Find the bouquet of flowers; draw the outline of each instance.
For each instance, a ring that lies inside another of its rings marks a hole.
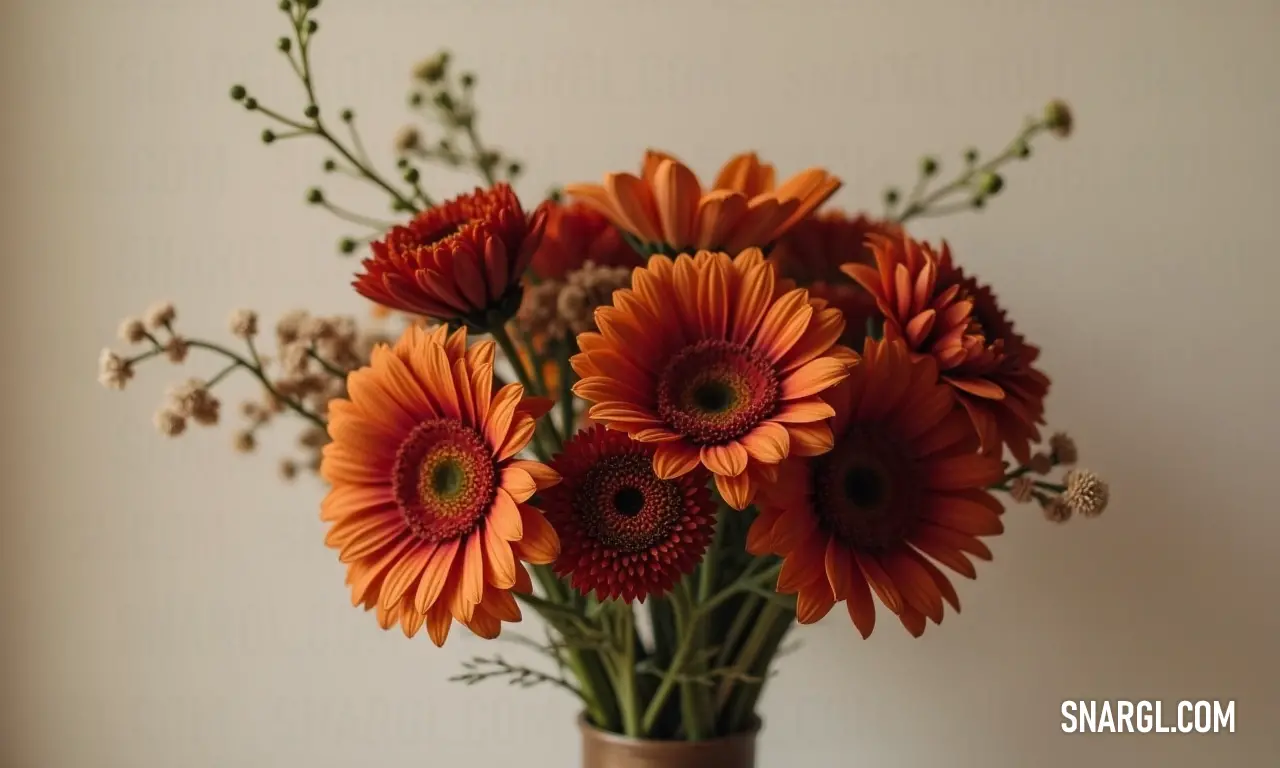
[[[298,114],[272,109],[239,85],[230,94],[250,115],[268,121],[264,143],[308,139],[329,147],[323,170],[384,191],[399,222],[384,222],[343,208],[317,187],[308,201],[369,232],[340,241],[341,253],[363,253],[353,287],[378,307],[372,330],[351,318],[290,313],[276,324],[274,353],[262,349],[257,314],[241,309],[229,324],[243,351],[180,333],[172,304],[162,304],[120,328],[133,353],[102,352],[102,383],[121,389],[144,360],[164,357],[181,364],[193,349],[223,358],[211,376],[178,384],[155,421],[166,436],[220,421],[217,385],[241,370],[257,379],[263,397],[244,403],[236,447],[253,451],[258,431],[291,415],[302,418],[304,455],[281,464],[286,477],[314,469],[330,488],[319,510],[355,605],[371,613],[379,626],[443,645],[456,626],[493,639],[531,610],[545,621],[546,640],[520,639],[549,662],[540,670],[495,655],[475,658],[457,679],[556,684],[580,698],[590,727],[644,739],[697,741],[749,731],[774,658],[796,624],[814,623],[838,608],[863,638],[887,615],[916,637],[961,606],[952,576],[975,577],[975,562],[993,556],[984,539],[1001,534],[1005,504],[1035,504],[1055,523],[1104,511],[1108,486],[1076,464],[1076,447],[1066,435],[1041,436],[1050,379],[1037,367],[1038,348],[1018,333],[989,287],[967,272],[946,244],[918,242],[907,229],[918,218],[980,209],[1002,193],[1005,167],[1029,157],[1035,139],[1071,133],[1071,111],[1054,100],[995,155],[966,152],[953,179],[943,180],[940,160],[926,156],[909,191],[887,190],[880,215],[821,210],[841,180],[816,167],[782,180],[753,153],[735,155],[708,184],[673,155],[649,150],[635,172],[608,173],[600,183],[571,183],[530,207],[513,190],[521,165],[480,138],[475,80],[442,53],[416,66],[409,104],[428,126],[405,128],[394,141],[398,174],[380,174],[360,140],[353,111],[321,109],[311,66],[318,0],[282,0],[290,31],[278,47],[297,73],[305,100]],[[445,201],[426,189],[429,167],[474,171],[483,186]]]

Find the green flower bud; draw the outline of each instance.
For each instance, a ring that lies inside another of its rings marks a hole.
[[[420,92],[414,91],[409,94],[408,102],[410,106],[416,108],[421,106],[424,100],[424,95]]]
[[[408,167],[409,163],[408,159],[404,157],[400,157],[396,162],[396,166],[400,169],[404,169]]]
[[[320,113],[320,111],[317,105],[312,104],[307,106],[304,111],[304,116],[310,119],[314,119],[318,117]]]
[[[449,93],[445,91],[439,91],[434,95],[433,100],[436,106],[447,111],[451,111],[454,105],[453,101]]]
[[[355,115],[353,111],[350,108],[342,110],[340,115],[341,120],[345,122],[350,122],[354,119]]]
[[[320,4],[320,0],[305,0],[305,7],[309,10],[315,10]]]
[[[1043,119],[1046,127],[1059,138],[1066,138],[1071,134],[1073,127],[1073,115],[1071,109],[1064,101],[1054,100],[1045,105]]]
[[[513,161],[508,164],[507,169],[507,175],[510,177],[518,176],[522,171],[522,165],[518,162]]]
[[[307,34],[315,34],[318,30],[318,22],[312,19],[308,19],[306,27]]]
[[[313,187],[314,188],[309,189],[306,196],[306,201],[311,204],[320,204],[324,202],[324,196],[321,189]]]
[[[291,4],[290,0],[279,0],[278,7],[280,11],[285,12],[289,12],[291,9]]]
[[[342,238],[339,242],[339,251],[344,254],[349,254],[354,252],[358,246],[357,242],[353,239],[348,237],[346,238]]]
[[[249,111],[255,111],[258,107],[257,100],[251,97],[247,97],[243,103],[244,107]]]
[[[896,188],[890,188],[886,189],[883,193],[883,199],[886,205],[893,206],[899,202],[900,194]]]
[[[247,92],[244,86],[236,84],[230,90],[230,95],[233,100],[238,102],[243,100],[247,97]]]
[[[329,158],[324,161],[322,168],[326,172],[332,172],[336,171],[337,167],[337,163],[333,158]]]
[[[421,61],[414,67],[413,76],[418,79],[429,84],[439,83],[446,76],[450,57],[447,51],[442,51],[432,57]]]
[[[968,148],[964,154],[964,159],[967,164],[971,165],[976,164],[979,158],[979,151],[975,148]]]
[[[286,37],[280,37],[277,42],[277,48],[282,52],[288,53],[291,49],[292,41]]]
[[[999,174],[992,172],[987,172],[982,174],[978,177],[976,186],[978,191],[981,196],[991,196],[999,193],[1004,185],[1004,180]]]
[[[547,193],[547,199],[555,203],[560,203],[563,198],[563,189],[557,186],[552,186]]]
[[[926,156],[920,159],[920,171],[923,176],[927,177],[931,177],[937,173],[939,169],[939,164],[936,158],[930,156]]]
[[[403,177],[406,182],[410,184],[416,183],[420,178],[420,174],[417,168],[409,167],[404,170]]]
[[[971,204],[974,209],[980,209],[984,208],[985,204],[985,198],[979,195],[972,198]]]
[[[261,139],[264,144],[270,144],[274,142],[276,138],[275,133],[269,129],[264,129],[261,135]]]
[[[1020,141],[1014,146],[1014,151],[1017,157],[1021,159],[1027,159],[1031,154],[1031,146],[1025,141]]]
[[[463,88],[468,89],[472,88],[475,84],[475,75],[470,72],[463,72],[460,77],[460,83]]]
[[[412,207],[400,200],[396,200],[391,203],[391,210],[394,212],[408,212],[412,211]]]

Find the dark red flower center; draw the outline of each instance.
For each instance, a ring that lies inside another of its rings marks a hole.
[[[771,361],[750,347],[722,340],[705,340],[684,349],[669,362],[661,376],[658,389],[658,412],[669,427],[698,445],[715,445],[738,439],[774,413],[779,399],[779,383]]]
[[[483,439],[476,431],[454,420],[432,420],[418,424],[399,448],[393,470],[393,490],[406,524],[414,534],[426,541],[443,541],[452,539],[471,531],[491,506],[497,485],[497,470],[491,453]]]
[[[852,428],[836,445],[831,452],[814,460],[812,474],[814,508],[823,527],[845,545],[858,550],[876,552],[890,549],[905,539],[920,518],[922,502],[921,488],[915,463],[909,451],[894,439],[880,432],[873,426]]]
[[[584,532],[607,547],[626,553],[645,551],[667,540],[684,513],[684,496],[678,482],[661,480],[653,472],[651,459],[645,454],[634,453],[604,457],[595,463],[586,474],[573,496],[572,505]]]

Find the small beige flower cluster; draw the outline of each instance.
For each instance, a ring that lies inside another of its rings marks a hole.
[[[1067,522],[1075,513],[1085,517],[1097,517],[1105,510],[1109,500],[1109,486],[1094,473],[1085,469],[1074,468],[1065,473],[1062,486],[1036,479],[1035,475],[1043,476],[1049,474],[1054,467],[1074,465],[1078,459],[1078,450],[1073,440],[1065,433],[1056,433],[1049,439],[1048,452],[1040,452],[1034,455],[1029,463],[1018,470],[1008,484],[1007,492],[1016,503],[1039,502],[1046,518],[1054,522]],[[1048,490],[1056,491],[1053,495],[1045,492]]]
[[[516,320],[525,332],[534,337],[558,338],[596,330],[594,314],[597,307],[610,305],[615,290],[630,287],[632,269],[625,267],[606,267],[587,261],[582,267],[567,274],[563,281],[547,280],[527,288]]]
[[[285,479],[292,479],[301,469],[318,470],[321,449],[329,440],[323,421],[331,399],[346,395],[346,373],[368,363],[374,345],[394,341],[386,332],[361,332],[353,318],[342,316],[315,316],[303,311],[289,312],[275,326],[276,355],[271,358],[261,355],[254,343],[260,332],[258,314],[245,308],[232,313],[227,324],[230,334],[244,342],[248,352],[238,354],[220,345],[179,335],[173,327],[178,314],[170,301],[154,305],[143,317],[125,319],[119,327],[119,339],[130,345],[149,345],[148,349],[129,356],[104,348],[99,359],[99,381],[106,387],[119,390],[134,376],[137,366],[148,359],[163,357],[174,363],[184,362],[190,349],[195,346],[226,357],[224,369],[208,379],[190,378],[170,388],[163,405],[152,417],[157,431],[172,438],[185,433],[190,424],[209,426],[219,423],[223,405],[212,390],[236,370],[248,370],[262,385],[260,398],[243,401],[239,410],[246,423],[233,435],[233,448],[242,453],[256,450],[259,431],[281,414],[294,411],[309,418],[309,423],[297,440],[304,455],[283,460],[280,470]]]

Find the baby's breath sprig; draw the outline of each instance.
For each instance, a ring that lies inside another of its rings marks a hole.
[[[300,137],[317,137],[329,145],[338,156],[324,160],[323,169],[327,172],[338,172],[371,184],[386,193],[395,212],[415,213],[421,210],[415,193],[407,193],[378,172],[365,147],[357,127],[355,111],[348,107],[337,113],[349,137],[346,141],[338,137],[326,122],[325,111],[319,106],[310,56],[312,40],[320,28],[312,13],[320,6],[320,0],[280,0],[279,8],[289,19],[292,35],[278,39],[276,46],[289,62],[304,90],[306,101],[301,117],[291,117],[262,103],[243,84],[231,87],[230,96],[247,110],[265,116],[276,124],[264,130],[260,136],[265,144]],[[344,220],[383,232],[390,224],[347,210],[330,202],[318,187],[308,193],[308,201],[322,207]]]
[[[1004,176],[999,172],[1008,162],[1030,158],[1032,140],[1046,131],[1062,139],[1069,136],[1073,126],[1073,118],[1069,107],[1064,102],[1055,100],[1046,105],[1041,116],[1028,118],[1020,132],[1001,152],[984,161],[976,147],[964,151],[962,168],[950,181],[931,189],[942,168],[941,160],[931,155],[921,158],[916,182],[904,201],[898,188],[887,188],[883,197],[887,217],[901,223],[920,217],[937,217],[984,208],[988,200],[1001,192],[1005,185]]]
[[[418,127],[406,126],[396,135],[395,148],[402,158],[403,168],[412,168],[411,160],[441,164],[449,167],[472,169],[490,186],[502,180],[513,181],[522,171],[521,163],[486,145],[478,131],[478,112],[474,99],[476,76],[471,72],[454,73],[451,67],[452,59],[449,51],[442,51],[416,65],[413,71],[414,85],[408,99],[409,105],[442,129],[444,135],[435,142],[428,145]],[[458,149],[459,142],[465,142],[465,149]]]

